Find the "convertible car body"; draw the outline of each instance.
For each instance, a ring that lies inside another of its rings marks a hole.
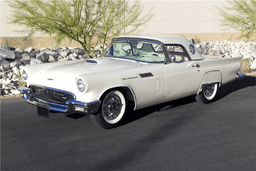
[[[101,57],[91,59],[50,63],[23,67],[21,71],[22,77],[27,83],[27,87],[21,88],[21,93],[24,99],[29,103],[37,106],[39,115],[48,116],[48,111],[53,111],[62,112],[67,114],[79,112],[85,114],[90,114],[93,122],[98,125],[107,129],[112,128],[120,124],[126,114],[129,114],[128,109],[136,110],[165,102],[192,95],[197,95],[199,101],[203,103],[210,103],[215,99],[218,88],[222,85],[232,81],[244,74],[236,74],[240,68],[240,57],[225,59],[209,56],[202,56],[195,48],[192,42],[188,38],[169,36],[124,36],[114,38],[111,43]]]

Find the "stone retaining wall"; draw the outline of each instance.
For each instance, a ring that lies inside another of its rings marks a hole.
[[[28,65],[35,65],[43,63],[56,62],[70,60],[74,60],[87,59],[88,57],[85,52],[83,48],[78,47],[73,47],[65,48],[67,47],[60,48],[52,46],[48,48],[43,48],[39,50],[31,48],[26,48],[25,50],[12,48],[5,46],[1,46],[0,49],[0,95],[15,95],[19,94],[18,88],[21,80],[20,75],[20,67]],[[250,69],[255,72],[256,68],[256,42],[251,42],[247,43],[241,42],[231,42],[226,40],[219,42],[204,42],[195,44],[196,48],[204,55],[208,55],[217,56],[224,58],[230,58],[240,56],[250,59]],[[96,55],[100,55],[101,51],[100,47],[97,47],[93,50]]]

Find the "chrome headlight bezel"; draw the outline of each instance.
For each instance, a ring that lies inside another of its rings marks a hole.
[[[84,92],[86,89],[86,85],[82,79],[78,79],[76,82],[77,87],[79,92]]]
[[[23,69],[21,72],[21,76],[24,81],[27,81],[28,80],[28,76],[27,72]]]

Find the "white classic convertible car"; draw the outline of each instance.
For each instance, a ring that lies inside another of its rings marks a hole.
[[[240,68],[240,61],[241,57],[225,59],[209,56],[202,56],[195,48],[191,40],[182,37],[166,36],[124,36],[114,38],[111,43],[101,57],[83,60],[69,61],[29,66],[25,66],[21,70],[22,79],[27,82],[27,87],[21,88],[21,93],[24,99],[29,103],[38,107],[38,114],[48,117],[50,111],[60,112],[68,114],[80,112],[81,113],[90,115],[92,120],[95,124],[107,129],[113,128],[120,124],[129,109],[138,110],[149,106],[158,104],[192,95],[197,95],[199,101],[203,103],[207,103],[211,102],[215,99],[217,91],[220,86],[243,76],[245,74],[236,74]]]

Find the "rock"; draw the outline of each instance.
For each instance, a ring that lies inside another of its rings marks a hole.
[[[54,62],[58,61],[57,58],[53,57],[55,56],[49,55],[48,63],[49,62]]]
[[[9,95],[10,92],[9,89],[3,89],[2,91],[2,95]]]
[[[15,67],[19,67],[21,64],[18,60],[16,60],[12,62],[11,61],[10,66],[11,68]]]
[[[36,58],[37,59],[43,62],[47,62],[49,58],[49,55],[48,54],[43,52],[44,53],[40,52],[41,53],[37,55]]]
[[[59,59],[58,62],[67,61],[68,61],[68,58],[61,58],[63,59]]]
[[[20,94],[20,91],[16,89],[12,89],[11,91],[10,89],[10,92],[12,95],[16,95]]]
[[[254,61],[251,61],[250,66],[250,68],[252,71],[256,71],[256,60],[252,60]]]
[[[0,53],[0,62],[4,59],[2,55]]]
[[[14,74],[19,75],[19,74],[20,71],[18,67],[13,67],[12,70]]]
[[[195,46],[198,50],[201,46],[200,44],[196,44]]]
[[[58,52],[57,51],[61,48],[58,47],[51,46],[48,48],[52,51]]]
[[[190,38],[187,39],[193,44],[195,44],[195,43],[194,39]],[[96,45],[96,47],[97,47],[97,46]],[[96,51],[96,48],[95,49]],[[101,49],[100,48],[100,50],[101,50]]]
[[[73,53],[75,48],[76,47],[68,47],[69,50]]]
[[[20,59],[19,61],[22,65],[26,66],[24,65],[30,64],[30,61],[28,60],[25,61],[24,59]]]
[[[1,80],[4,76],[4,72],[0,72],[0,78]],[[0,87],[1,89],[1,85]]]
[[[215,53],[211,52],[210,51],[208,55],[210,56],[214,56]]]
[[[7,85],[11,84],[11,80],[7,79],[2,79],[1,82],[2,85]]]
[[[14,51],[6,50],[1,50],[0,52],[0,56],[2,56],[2,58],[7,59],[15,59],[15,55]]]
[[[45,53],[48,55],[51,55],[56,58],[59,56],[57,52],[49,50],[50,49],[42,49],[40,52],[40,54]]]
[[[83,60],[83,59],[87,59],[89,58],[85,55],[80,55],[79,54],[78,59]]]
[[[28,53],[24,53],[21,55],[21,59],[23,59],[25,61],[30,61],[31,58]]]
[[[227,51],[225,48],[220,48],[220,54],[225,54]]]
[[[40,53],[41,52],[48,50],[48,49],[43,47],[43,48],[40,49]]]
[[[82,48],[75,48],[73,52],[78,56],[80,55],[84,55],[85,54],[85,50]]]
[[[42,64],[43,62],[42,61],[38,59],[32,58],[30,62],[30,65]]]
[[[102,48],[99,46],[97,46],[93,49],[96,51],[102,51]]]
[[[231,58],[230,54],[229,53],[225,53],[223,56],[223,58]]]
[[[74,54],[70,54],[68,57],[69,60],[77,60],[77,58]]]
[[[101,54],[101,51],[97,50],[95,50],[94,52],[94,56],[95,54],[98,58]],[[176,50],[179,51],[179,50],[180,49]]]
[[[13,72],[9,72],[7,75],[8,79],[11,80],[13,76]]]
[[[29,54],[32,58],[36,58],[36,56],[41,52],[39,50],[35,50],[29,53]]]
[[[19,49],[16,49],[14,52],[15,55],[15,59],[19,60],[21,57],[21,53],[22,55],[23,51]]]
[[[9,62],[7,60],[4,60],[1,62],[2,70],[3,71],[9,70],[10,66]]]
[[[232,58],[235,57],[242,57],[243,55],[239,52],[233,52],[235,53],[231,54]]]
[[[0,46],[0,50],[10,50],[10,48],[4,45],[2,46]]]
[[[253,58],[252,57],[252,55],[250,54],[245,54],[244,56],[243,54],[243,59]]]
[[[14,81],[19,78],[19,76],[13,73],[12,78],[12,80],[10,81]]]
[[[29,47],[24,50],[24,51],[28,53],[29,55],[33,50],[33,48],[31,47]]]
[[[59,53],[63,58],[65,58],[71,53],[70,50],[60,50]]]
[[[59,60],[63,58],[60,54],[59,57],[56,59]]]
[[[16,51],[15,52],[23,53],[23,50],[22,50],[18,48],[14,50]]]

